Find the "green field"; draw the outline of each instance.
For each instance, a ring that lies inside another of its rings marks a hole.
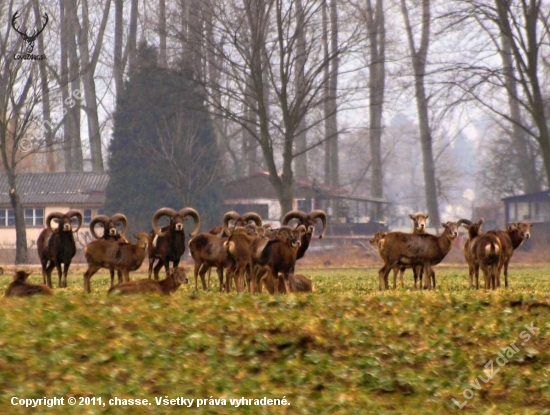
[[[190,411],[196,413],[347,413],[439,414],[443,413],[516,414],[550,413],[550,364],[548,332],[550,328],[550,268],[532,268],[511,266],[510,289],[493,292],[470,291],[464,266],[437,268],[438,288],[430,292],[412,291],[412,275],[408,271],[405,290],[379,292],[376,269],[351,269],[299,270],[313,279],[317,291],[310,295],[285,296],[221,294],[214,292],[192,294],[193,284],[182,287],[173,297],[107,297],[108,278],[105,272],[92,278],[92,295],[83,294],[81,270],[69,276],[69,287],[48,298],[0,299],[0,413],[21,413],[23,408],[10,405],[11,398],[65,397],[64,407],[26,409],[24,413],[146,413]],[[147,398],[153,406],[68,406],[67,397],[101,397],[104,403],[111,398]],[[226,399],[226,405],[191,407],[156,406],[154,398]],[[486,364],[493,359],[495,372],[498,353],[514,341],[518,350],[489,382],[475,381],[481,375],[487,379]],[[287,398],[289,406],[231,406],[230,398]],[[473,396],[460,411],[451,400],[464,403],[463,390],[471,389]],[[526,323],[540,329],[525,342]],[[4,291],[11,278],[0,276],[0,289]]]

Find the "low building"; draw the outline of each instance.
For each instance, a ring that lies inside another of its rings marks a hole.
[[[545,191],[508,197],[502,199],[505,205],[505,221],[506,225],[516,222],[531,222],[534,224],[532,229],[531,236],[532,240],[526,243],[527,247],[540,243],[550,244],[550,189]]]
[[[75,235],[78,248],[82,248],[92,240],[88,226],[94,215],[101,214],[105,199],[105,193],[109,178],[108,173],[84,172],[77,173],[21,173],[17,175],[18,190],[24,210],[30,262],[37,262],[36,252],[36,243],[40,232],[44,229],[47,216],[53,212],[66,212],[70,210],[79,210],[83,216],[83,224],[80,230]],[[15,219],[9,196],[9,187],[6,174],[0,174],[0,248],[3,252],[0,258],[1,262],[12,262],[11,258],[15,249]]]
[[[383,212],[388,205],[386,199],[357,197],[349,195],[346,189],[340,188],[335,188],[313,181],[296,179],[293,186],[294,198],[292,208],[308,212],[318,208],[325,211],[329,217],[328,236],[340,236],[371,235],[377,231],[386,228],[384,223],[371,217],[371,211]],[[259,172],[250,176],[238,179],[228,183],[224,187],[223,194],[224,202],[223,207],[224,211],[234,210],[241,214],[251,211],[257,212],[267,222],[279,226],[282,213],[277,194],[270,181],[268,172]]]

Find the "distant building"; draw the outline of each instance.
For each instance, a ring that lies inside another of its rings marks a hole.
[[[373,205],[379,206],[382,211],[388,204],[387,200],[376,198],[351,197],[344,188],[335,188],[313,181],[296,179],[293,188],[294,193],[293,208],[308,212],[318,208],[325,211],[329,217],[328,235],[363,235],[372,234],[379,230],[384,228],[384,224],[372,221],[368,215],[372,210]],[[240,214],[251,211],[257,212],[266,221],[278,226],[282,214],[277,194],[271,183],[267,172],[260,172],[250,176],[238,179],[225,185],[223,191],[223,211],[235,210]]]
[[[80,211],[83,216],[83,225],[75,236],[78,247],[83,247],[92,239],[87,225],[95,215],[101,214],[105,199],[105,192],[109,179],[108,173],[84,172],[86,173],[21,173],[17,175],[18,190],[24,210],[26,224],[27,242],[30,251],[36,247],[36,242],[40,233],[45,226],[45,221],[48,215],[53,212],[65,212],[72,209]],[[15,221],[14,212],[11,206],[9,196],[9,187],[6,174],[0,174],[0,249],[15,249]]]
[[[532,242],[529,244],[535,244],[539,242],[550,243],[550,189],[545,191],[522,195],[508,197],[502,199],[505,205],[505,221],[506,225],[516,222],[534,222],[531,234]]]

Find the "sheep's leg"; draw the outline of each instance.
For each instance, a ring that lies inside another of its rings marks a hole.
[[[72,261],[67,262],[69,263],[63,264],[63,287],[66,288],[67,286],[67,280],[68,272],[71,262]]]
[[[155,280],[159,280],[159,272],[164,264],[167,269],[167,265],[166,266],[163,259],[159,259],[158,263],[157,264],[154,268],[154,278]],[[166,261],[166,265],[167,263],[168,265],[168,261]]]
[[[436,280],[435,273],[432,268],[431,274],[432,284],[432,285],[435,290],[436,287]]]
[[[110,270],[110,277],[111,283],[110,287],[113,287],[114,285],[114,269],[110,269],[109,272]]]
[[[379,271],[379,285],[381,290],[384,290],[389,288],[388,280],[388,276],[393,267],[391,264],[385,264],[383,268]]]
[[[396,289],[397,277],[398,274],[400,270],[398,267],[394,267],[393,270],[393,287],[394,291]]]
[[[508,288],[508,271],[509,259],[507,259],[504,263],[504,274],[505,284],[505,288]]]
[[[51,274],[53,270],[55,267],[55,265],[53,261],[50,261],[46,269],[46,277],[47,281],[46,282],[48,287],[52,288]]]
[[[164,262],[166,277],[170,276],[169,275],[169,265],[170,261],[166,260],[165,264]],[[172,261],[173,263],[173,269],[177,268],[177,263],[179,263],[179,260]]]
[[[479,264],[475,264],[474,267],[474,272],[476,284],[476,289],[479,290],[479,268],[480,268]]]
[[[62,272],[61,263],[57,263],[55,266],[58,274],[58,286],[59,288],[63,288],[62,281]]]
[[[155,262],[155,258],[153,257],[149,257],[148,272],[148,279],[151,279],[152,274],[153,270],[154,262]]]
[[[46,274],[46,269],[48,264],[48,260],[44,259],[41,259],[41,263],[43,280],[43,284],[46,285],[47,285]]]
[[[277,273],[272,270],[270,270],[274,285],[274,295],[278,295],[279,293],[279,280],[278,273]]]
[[[424,265],[424,269],[423,274],[426,276],[424,285],[424,289],[428,289],[428,291],[431,287],[431,264],[428,262],[427,261]]]
[[[291,294],[292,292],[290,284],[289,275],[289,273],[283,273],[283,278],[285,289],[287,294]]]
[[[101,267],[97,265],[91,264],[88,268],[84,275],[84,291],[87,293],[91,293],[91,286],[90,282],[91,278]]]
[[[199,291],[198,290],[198,275],[202,264],[198,261],[195,261],[194,270],[195,288],[195,292]]]
[[[123,282],[123,278],[122,273],[119,269],[117,272],[118,278],[118,282],[119,284]]]

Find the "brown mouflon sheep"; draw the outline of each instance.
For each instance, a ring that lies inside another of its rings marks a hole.
[[[170,270],[168,276],[164,279],[159,281],[150,279],[132,281],[124,282],[109,289],[108,294],[144,294],[146,293],[164,295],[171,295],[179,288],[181,284],[188,284],[188,279],[184,268],[180,267]]]
[[[292,292],[303,292],[310,293],[315,291],[312,281],[308,278],[300,274],[289,274],[289,281]],[[263,281],[264,286],[270,294],[274,294],[274,281],[270,274]],[[278,278],[279,288],[279,293],[284,294],[286,289],[284,283],[283,279]]]
[[[492,230],[486,233],[496,235],[501,243],[502,251],[498,272],[497,286],[500,287],[500,273],[503,267],[504,269],[505,287],[508,287],[508,269],[509,263],[514,252],[518,247],[522,245],[525,240],[530,238],[530,231],[533,223],[512,223],[505,231],[497,230]]]
[[[148,274],[149,280],[154,272],[154,279],[158,281],[160,269],[164,266],[167,276],[171,261],[174,269],[178,267],[181,257],[185,251],[185,231],[184,222],[189,217],[193,218],[195,224],[195,228],[190,234],[191,237],[197,236],[200,226],[200,218],[198,212],[194,209],[189,207],[181,209],[178,211],[166,207],[158,209],[153,216],[152,221],[153,230],[150,233],[148,252],[149,263]],[[169,218],[169,225],[162,227],[157,223],[162,217]]]
[[[27,283],[27,280],[31,272],[28,272],[21,270],[15,272],[15,274],[13,278],[13,282],[9,285],[4,295],[8,297],[13,296],[22,296],[41,295],[39,294],[48,295],[53,295],[53,290],[45,285],[38,285]]]

